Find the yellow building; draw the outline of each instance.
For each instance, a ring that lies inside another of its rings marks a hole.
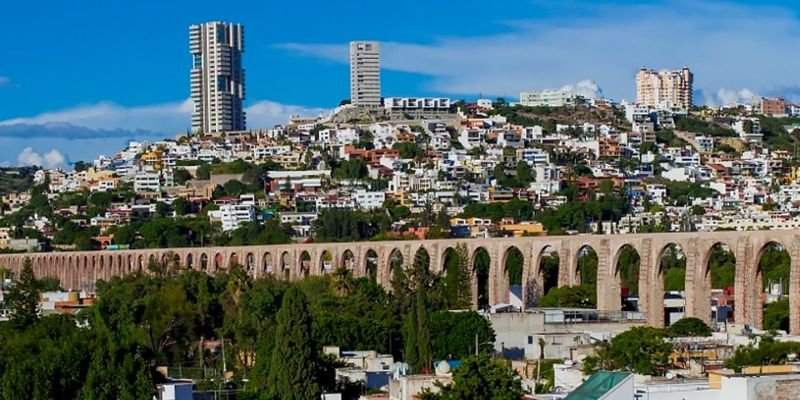
[[[498,227],[500,231],[511,232],[514,237],[521,237],[527,235],[542,235],[546,233],[544,226],[540,223],[536,222],[522,222],[516,223],[502,222]]]

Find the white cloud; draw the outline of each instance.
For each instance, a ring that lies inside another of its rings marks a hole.
[[[0,121],[0,126],[25,125],[66,124],[92,129],[105,130],[125,129],[130,130],[144,130],[156,132],[174,133],[180,131],[185,131],[189,123],[192,107],[191,100],[180,102],[144,106],[126,107],[110,102],[102,102],[95,104],[74,107],[56,111],[47,112],[31,117],[17,118]]]
[[[42,154],[35,152],[32,147],[25,147],[17,157],[18,165],[23,166],[41,166],[45,168],[51,168],[65,165],[66,158],[62,153],[55,149],[53,149],[46,153]]]
[[[328,110],[320,108],[312,108],[294,105],[287,105],[265,100],[253,104],[246,108],[247,125],[252,128],[257,128],[270,127],[279,124],[286,123],[291,115],[296,114],[303,116],[316,116],[327,113]]]
[[[585,79],[588,75],[601,84],[607,96],[617,99],[633,99],[635,72],[642,66],[660,69],[690,66],[695,73],[695,88],[716,93],[722,88],[747,87],[760,92],[793,85],[796,81],[796,65],[800,65],[800,53],[785,50],[796,47],[796,39],[800,33],[800,22],[792,9],[727,2],[699,2],[680,0],[657,4],[582,4],[582,16],[507,22],[509,32],[484,36],[438,38],[426,44],[395,42],[382,42],[382,65],[385,69],[431,76],[427,89],[442,93],[470,95],[480,93],[511,97],[523,90],[539,90]],[[308,44],[288,43],[278,47],[314,57],[346,63],[348,50],[346,44]]]
[[[31,133],[38,136],[54,135],[58,137],[60,132],[66,132],[71,136],[111,136],[117,134],[130,136],[145,133],[149,134],[156,133],[172,136],[177,133],[189,130],[191,113],[193,108],[191,99],[185,101],[144,106],[127,107],[108,102],[104,102],[44,113],[31,117],[16,118],[0,121],[0,136],[14,136]],[[256,102],[245,108],[248,127],[253,128],[271,127],[279,123],[285,123],[291,114],[317,115],[327,110],[286,104],[265,100]]]
[[[726,89],[724,88],[717,91],[716,96],[712,96],[712,98],[706,100],[706,104],[717,106],[724,106],[738,104],[752,104],[760,96],[749,89],[745,88],[740,90]]]
[[[190,99],[186,101],[134,107],[126,107],[106,102],[43,113],[35,116],[0,121],[0,138],[5,145],[0,147],[0,162],[11,163],[15,158],[20,165],[39,165],[50,166],[65,163],[65,160],[91,159],[101,154],[115,154],[127,140],[174,137],[176,133],[185,132],[189,128],[192,105]],[[256,102],[246,108],[248,128],[264,128],[287,122],[290,115],[295,114],[310,116],[326,113],[324,109],[284,104],[266,100]],[[43,154],[36,153],[31,146],[58,146],[59,151],[53,151]]]
[[[580,95],[586,98],[603,98],[603,92],[597,83],[591,80],[583,80],[574,85],[566,85],[560,88],[564,91],[569,91],[576,94]]]
[[[10,77],[0,76],[0,87],[4,87],[10,85],[11,81]]]

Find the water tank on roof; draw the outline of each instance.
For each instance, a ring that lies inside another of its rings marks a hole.
[[[446,361],[441,361],[435,364],[435,374],[438,376],[446,375],[450,373],[451,369],[449,363]]]

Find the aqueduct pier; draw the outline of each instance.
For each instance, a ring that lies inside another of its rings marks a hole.
[[[790,302],[790,332],[800,335],[800,230],[777,231],[660,233],[654,234],[549,236],[539,237],[326,243],[225,247],[209,247],[76,252],[25,253],[0,255],[0,266],[12,270],[17,276],[26,258],[30,257],[36,275],[58,278],[65,289],[93,290],[95,281],[148,269],[152,262],[215,273],[240,264],[255,277],[271,273],[294,279],[328,273],[339,267],[349,268],[357,278],[374,272],[380,285],[389,288],[394,258],[402,257],[405,265],[410,265],[416,254],[424,249],[430,258],[430,269],[443,274],[446,253],[463,244],[473,266],[477,252],[484,250],[488,253],[490,261],[486,290],[490,304],[507,302],[509,276],[505,267],[509,252],[516,248],[523,256],[522,280],[524,302],[529,305],[542,291],[544,276],[539,261],[553,250],[559,255],[558,286],[579,284],[578,257],[588,247],[596,252],[598,261],[597,282],[597,305],[599,310],[619,310],[621,306],[621,273],[618,267],[619,254],[628,245],[640,256],[639,277],[639,305],[650,325],[664,326],[663,298],[664,290],[661,256],[670,245],[677,246],[686,257],[685,292],[685,315],[711,320],[710,296],[711,288],[709,260],[715,245],[725,245],[735,254],[735,321],[761,327],[763,318],[764,290],[759,261],[764,250],[771,245],[783,246],[791,258],[789,286]],[[478,281],[473,271],[473,300],[477,305]]]

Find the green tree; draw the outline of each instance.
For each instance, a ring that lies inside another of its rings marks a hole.
[[[316,346],[312,341],[311,329],[312,321],[309,315],[308,303],[304,294],[298,288],[290,287],[286,292],[283,298],[281,308],[278,312],[274,352],[273,350],[267,381],[267,398],[285,400],[300,400],[315,399],[320,396],[320,389],[316,379],[317,351]]]
[[[240,181],[233,179],[226,182],[223,186],[224,191],[227,196],[238,196],[243,193],[244,193],[246,189],[246,185]]]
[[[394,149],[399,151],[400,157],[405,159],[422,157],[424,153],[422,149],[414,142],[397,142],[391,147]]]
[[[20,273],[19,279],[11,289],[8,295],[8,301],[11,314],[11,320],[13,324],[19,328],[25,328],[33,324],[38,320],[40,311],[40,294],[39,285],[34,273],[31,259],[26,257],[23,263],[23,267]]]
[[[440,385],[440,392],[435,394],[427,391],[420,397],[424,400],[471,400],[494,399],[517,399],[522,398],[523,392],[520,379],[511,367],[501,360],[492,360],[486,353],[464,359],[461,365],[454,370],[452,385]]]
[[[765,308],[763,317],[764,321],[764,329],[769,330],[780,330],[789,331],[789,322],[790,318],[789,307],[789,299],[781,299],[768,304]]]
[[[700,319],[692,317],[684,317],[679,320],[670,326],[667,330],[668,335],[675,337],[698,336],[705,336],[703,337],[711,336],[712,332],[710,327]]]
[[[172,203],[172,207],[176,214],[180,216],[186,215],[191,212],[191,205],[187,199],[183,197],[177,197]]]
[[[530,166],[526,162],[522,161],[518,161],[516,168],[516,178],[518,187],[527,187],[534,181],[535,177],[535,173]]]
[[[632,372],[645,375],[661,375],[669,364],[669,357],[673,347],[671,343],[666,340],[667,334],[664,329],[648,327],[635,327],[617,335],[608,342],[604,342],[598,345],[596,355],[587,357],[584,362],[583,372],[588,375],[600,370],[619,370]]]
[[[750,345],[737,347],[732,357],[728,358],[725,362],[725,367],[733,369],[739,373],[743,367],[749,366],[772,365],[779,365],[786,364],[789,360],[789,354],[800,354],[800,343],[796,342],[789,342],[777,341],[772,335],[766,335],[760,339],[757,346]]]
[[[412,370],[419,372],[430,371],[433,362],[431,350],[431,339],[429,327],[428,308],[426,296],[425,297],[426,290],[418,289],[411,303],[410,311],[407,315],[403,327],[403,335],[405,342],[405,361],[411,366]]]
[[[186,169],[182,168],[178,168],[174,170],[173,178],[175,182],[175,183],[179,185],[183,185],[192,178],[191,175]]]
[[[445,263],[445,268],[446,272],[444,280],[445,286],[445,294],[449,308],[456,309],[468,308],[471,304],[471,276],[468,250],[465,244],[458,244],[455,249],[447,253]]]
[[[552,288],[541,298],[539,306],[543,307],[558,307],[581,308],[596,308],[596,287],[593,285],[578,285],[576,286],[565,286]]]
[[[205,163],[198,167],[196,171],[196,175],[197,179],[202,180],[209,180],[211,175],[211,167],[209,164]]]
[[[491,353],[495,340],[495,333],[488,319],[474,311],[459,312],[443,311],[436,311],[430,315],[430,325],[431,349],[434,360],[455,359],[462,359],[475,354],[476,335],[479,345],[479,352]]]

